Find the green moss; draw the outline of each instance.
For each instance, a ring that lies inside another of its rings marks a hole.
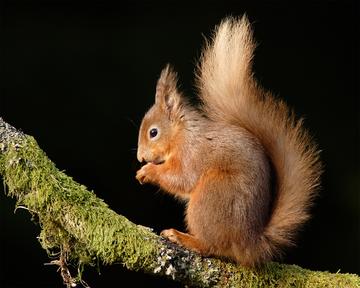
[[[252,271],[244,269],[239,273],[233,273],[228,283],[232,283],[229,287],[262,287],[266,288],[279,287],[325,287],[329,288],[332,287],[346,287],[351,288],[360,287],[360,279],[357,275],[351,274],[341,274],[308,270],[295,265],[286,265],[272,262],[257,270],[252,270]],[[237,283],[240,285],[234,286],[233,283]]]
[[[155,253],[155,246],[149,242],[155,239],[153,234],[146,229],[139,229],[136,225],[109,209],[107,205],[92,192],[87,190],[85,186],[79,184],[59,170],[55,166],[46,156],[32,137],[26,136],[20,142],[7,144],[6,152],[1,155],[0,170],[8,187],[7,191],[9,195],[18,198],[17,205],[25,206],[38,220],[42,230],[39,239],[43,248],[51,254],[66,248],[68,260],[77,260],[81,264],[90,264],[95,265],[99,260],[104,264],[111,264],[122,259],[125,266],[136,271],[149,264],[146,258]]]

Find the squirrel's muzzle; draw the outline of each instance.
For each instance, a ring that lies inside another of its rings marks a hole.
[[[145,162],[146,162],[146,159],[145,161],[144,156],[142,151],[138,146],[137,153],[137,159],[140,163]]]
[[[139,162],[143,164],[146,163],[152,163],[156,165],[158,165],[164,163],[165,161],[163,158],[151,155],[149,155],[145,153],[143,153],[142,149],[138,148],[137,153],[137,158]]]

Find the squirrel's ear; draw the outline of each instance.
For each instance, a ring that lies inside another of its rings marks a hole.
[[[172,112],[177,110],[180,106],[181,96],[177,89],[177,75],[175,71],[171,68],[168,63],[162,71],[157,83],[156,89],[155,104],[160,106],[167,111]]]

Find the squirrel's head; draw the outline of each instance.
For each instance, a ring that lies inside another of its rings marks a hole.
[[[155,164],[163,164],[170,156],[172,151],[172,147],[178,144],[181,139],[183,128],[184,108],[186,104],[181,94],[177,89],[177,75],[168,64],[162,71],[156,87],[155,103],[145,115],[142,121],[139,133],[137,156],[139,162],[151,162]]]

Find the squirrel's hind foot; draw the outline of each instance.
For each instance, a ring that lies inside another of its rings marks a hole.
[[[178,231],[178,230],[171,228],[172,229],[167,229],[162,231],[160,234],[162,237],[166,238],[172,242],[177,244],[183,247],[198,253],[204,256],[208,255],[208,249],[204,243],[192,235]]]

